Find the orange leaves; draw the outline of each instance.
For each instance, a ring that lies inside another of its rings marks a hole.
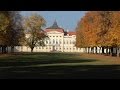
[[[102,46],[110,46],[114,44],[116,44],[118,47],[120,44],[120,12],[118,11],[114,12],[116,11],[90,11],[85,14],[85,15],[78,24],[77,29],[77,42],[79,45],[79,47],[84,46],[99,46],[97,45]],[[82,26],[82,28],[79,27]],[[82,41],[82,43],[79,42]]]

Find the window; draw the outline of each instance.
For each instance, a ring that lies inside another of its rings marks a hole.
[[[48,49],[47,46],[46,49]]]
[[[56,44],[58,44],[58,41],[56,41]]]
[[[53,43],[54,45],[55,41],[53,38]]]
[[[61,35],[60,37],[62,37]]]
[[[73,44],[75,44],[75,41],[73,41]]]
[[[54,35],[53,37],[55,37]]]
[[[61,45],[61,40],[59,42]]]
[[[39,49],[41,49],[40,46]]]
[[[37,50],[37,47],[36,48]]]
[[[48,43],[51,44],[51,41]]]
[[[57,35],[56,37],[58,37]]]
[[[46,44],[48,44],[48,41],[46,41]]]
[[[67,43],[65,44],[68,44],[68,40]]]
[[[60,49],[61,49],[61,48],[60,47]]]

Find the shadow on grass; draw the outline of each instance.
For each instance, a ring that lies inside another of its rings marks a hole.
[[[52,66],[36,67],[25,67],[9,68],[2,71],[1,69],[0,72],[0,78],[17,79],[120,79],[120,65],[81,65],[77,66],[79,65],[73,66],[66,66],[62,65],[64,66]]]
[[[86,59],[80,58],[78,54],[73,54],[72,52],[72,54],[56,53],[32,53],[34,54],[28,53],[21,53],[23,54],[17,53],[19,54],[13,54],[12,56],[5,58],[7,57],[4,57],[0,58],[0,67],[19,66],[27,66],[34,65],[47,64],[51,64],[66,63],[81,63],[90,62],[94,62],[97,60],[90,59]]]
[[[79,65],[79,63],[83,63],[99,61],[97,60],[80,58],[78,54],[72,54],[54,53],[34,53],[32,54],[24,53],[22,54],[15,54],[8,58],[2,57],[0,59],[0,78],[3,79],[120,79],[120,65]]]

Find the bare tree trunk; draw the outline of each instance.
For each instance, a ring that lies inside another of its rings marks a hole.
[[[34,47],[31,47],[31,54],[33,51]]]
[[[14,53],[14,46],[11,46],[11,53]]]
[[[104,49],[104,47],[102,47],[102,54],[105,54]]]
[[[97,47],[95,47],[95,52],[97,55]]]
[[[6,47],[8,46],[3,45],[2,48],[2,54],[5,54],[6,52]]]

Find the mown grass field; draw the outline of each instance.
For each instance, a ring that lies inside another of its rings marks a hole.
[[[76,53],[18,53],[14,54],[0,55],[0,79],[120,79],[120,58],[114,57],[105,56],[101,55],[92,55]]]

